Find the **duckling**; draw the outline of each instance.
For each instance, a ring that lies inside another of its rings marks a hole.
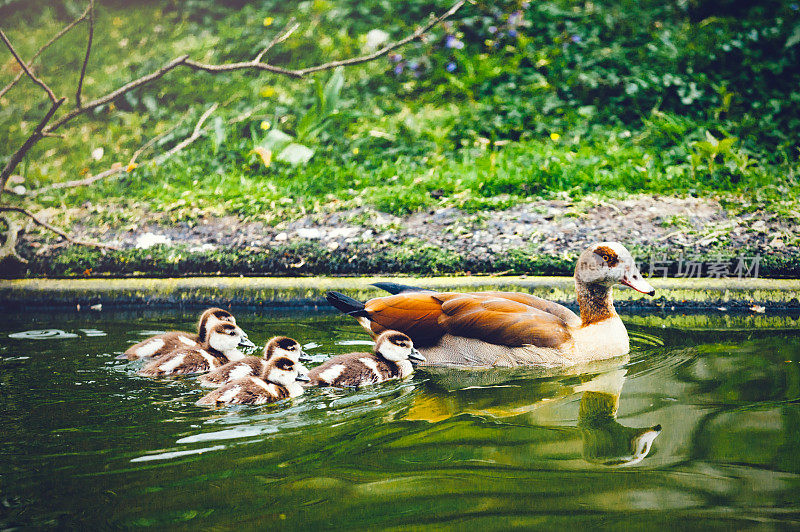
[[[196,347],[206,341],[207,331],[214,325],[221,322],[229,322],[235,325],[236,321],[234,316],[229,312],[220,308],[209,308],[202,313],[198,322],[198,333],[194,334],[189,332],[177,331],[168,332],[151,337],[128,348],[119,358],[125,358],[132,360],[144,358],[159,357],[177,349],[185,347]]]
[[[220,322],[210,328],[206,342],[194,347],[187,346],[166,354],[150,362],[138,371],[138,375],[155,377],[171,375],[200,373],[216,368],[233,360],[241,360],[245,356],[238,350],[238,346],[255,346],[238,326],[225,322]]]
[[[250,375],[230,382],[212,391],[197,401],[197,405],[207,405],[216,406],[238,404],[256,405],[275,402],[287,398],[292,398],[302,395],[304,390],[298,381],[308,381],[307,370],[303,365],[286,356],[274,356],[265,362],[265,369],[261,376]]]
[[[356,352],[337,356],[330,359],[312,370],[309,374],[310,382],[314,385],[325,386],[356,387],[378,383],[397,378],[402,379],[410,375],[413,371],[412,361],[425,361],[424,357],[414,348],[412,340],[405,334],[391,330],[383,332],[377,339],[373,353]]]
[[[277,336],[268,341],[263,351],[263,358],[255,356],[249,356],[237,361],[230,362],[198,378],[202,386],[217,387],[232,381],[249,376],[258,376],[263,375],[267,368],[267,361],[276,356],[284,356],[296,362],[307,361],[312,359],[302,350],[302,346],[295,340],[284,336]]]

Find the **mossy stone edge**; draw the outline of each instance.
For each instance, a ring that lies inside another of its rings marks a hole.
[[[445,291],[473,291],[494,290],[523,291],[551,300],[572,305],[575,301],[572,277],[486,276],[406,278],[388,277],[208,277],[100,279],[34,279],[0,280],[0,306],[34,305],[40,306],[105,305],[109,306],[158,305],[174,306],[189,305],[281,306],[326,305],[325,292],[336,289],[362,301],[386,293],[369,286],[374,282],[390,280]],[[651,279],[658,297],[650,298],[628,289],[618,289],[613,293],[618,306],[636,308],[713,308],[718,307],[747,308],[756,305],[772,308],[800,309],[800,280],[772,279]]]

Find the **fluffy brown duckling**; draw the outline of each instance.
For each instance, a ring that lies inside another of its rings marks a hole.
[[[275,402],[283,399],[296,397],[302,395],[304,390],[299,381],[308,381],[307,370],[303,365],[286,356],[274,356],[265,362],[265,370],[261,377],[251,375],[229,382],[214,390],[198,400],[197,404],[207,406],[218,406],[239,404],[248,405],[257,405]]]
[[[321,386],[356,387],[379,383],[392,379],[404,379],[413,373],[412,361],[425,361],[424,357],[415,349],[412,341],[406,334],[390,330],[383,333],[377,338],[373,353],[356,352],[336,356],[311,370],[309,376],[311,384]]]
[[[139,370],[138,375],[156,377],[172,375],[201,373],[217,368],[233,360],[240,360],[245,357],[237,347],[242,346],[255,346],[238,326],[228,322],[220,322],[210,328],[206,342],[194,347],[185,346],[153,360]]]
[[[269,340],[263,351],[263,357],[248,356],[236,361],[229,362],[218,368],[198,378],[202,386],[213,387],[220,386],[229,382],[249,376],[263,376],[268,366],[267,362],[273,357],[284,356],[296,362],[309,361],[310,357],[302,350],[302,346],[294,339],[283,336],[277,336]]]
[[[183,347],[197,347],[206,341],[207,333],[216,323],[225,322],[236,324],[235,317],[229,312],[220,308],[209,308],[202,313],[199,319],[197,327],[197,334],[181,331],[171,331],[151,337],[128,348],[120,358],[125,358],[132,360],[161,356]]]

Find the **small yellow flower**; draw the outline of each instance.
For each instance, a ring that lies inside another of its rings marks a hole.
[[[552,133],[551,132],[550,137],[553,141],[558,141],[560,138],[560,134],[556,133]]]
[[[130,173],[132,171],[138,166],[138,164],[134,162],[131,163],[130,162],[126,168],[126,172]]]
[[[263,21],[263,25],[266,27],[267,27],[273,24],[274,20],[274,18],[272,17],[265,17]]]
[[[266,130],[270,129],[271,125],[272,124],[268,121],[265,120],[260,123],[260,127],[262,130]]]
[[[360,150],[357,147],[352,149],[352,153],[355,155],[358,155]]]
[[[113,26],[118,27],[122,26],[124,23],[123,19],[119,17],[115,17],[112,21]]]
[[[266,86],[261,89],[260,94],[262,97],[267,98],[272,97],[275,93],[276,92],[273,86]]]
[[[486,47],[491,47],[494,45],[494,41],[490,40],[491,39],[486,39],[484,43]]]

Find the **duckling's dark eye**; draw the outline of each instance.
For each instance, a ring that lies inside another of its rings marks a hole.
[[[600,257],[606,262],[609,262],[610,260],[610,256],[608,254],[604,254]]]

